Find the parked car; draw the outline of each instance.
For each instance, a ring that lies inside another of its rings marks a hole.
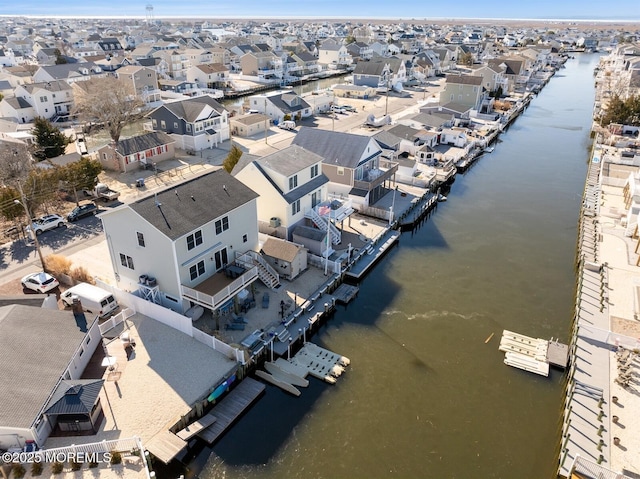
[[[41,293],[45,293],[58,287],[59,283],[56,278],[45,272],[37,272],[24,276],[21,281],[23,288],[32,290],[33,291]]]
[[[357,112],[357,110],[354,106],[345,104],[346,105],[341,105],[341,108],[345,110],[345,111],[352,112]]]
[[[36,235],[38,235],[45,231],[56,228],[62,227],[64,224],[64,218],[59,215],[55,214],[50,214],[35,220],[32,224],[27,226],[26,229],[29,233],[32,229]]]
[[[93,203],[89,203],[81,205],[76,207],[67,215],[67,219],[69,222],[73,222],[85,217],[95,215],[98,210],[97,206]]]

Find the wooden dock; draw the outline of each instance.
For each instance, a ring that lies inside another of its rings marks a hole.
[[[345,304],[349,303],[359,292],[359,288],[355,286],[343,283],[334,291],[333,295],[338,303]]]
[[[218,419],[212,414],[214,413],[209,413],[197,421],[189,425],[183,429],[176,433],[176,436],[186,441],[187,441],[191,438],[197,434],[202,430],[208,427],[214,423]]]
[[[167,464],[172,460],[188,445],[187,442],[177,436],[167,429],[158,433],[150,439],[146,445],[147,450],[156,458],[166,464]]]
[[[245,378],[223,399],[215,406],[211,413],[217,419],[214,423],[201,431],[196,435],[210,444],[216,441],[226,430],[258,397],[265,389],[264,384],[251,378]]]
[[[547,353],[547,362],[552,365],[558,367],[562,368],[566,368],[568,363],[569,357],[569,349],[568,345],[560,343],[556,340],[554,342],[553,338],[549,343]]]

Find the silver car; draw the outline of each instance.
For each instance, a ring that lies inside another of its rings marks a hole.
[[[45,231],[56,228],[62,227],[65,223],[64,218],[59,215],[55,214],[49,214],[37,219],[30,225],[25,228],[29,232],[33,229],[36,235],[38,235]]]

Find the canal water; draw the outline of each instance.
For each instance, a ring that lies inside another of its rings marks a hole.
[[[346,307],[342,307],[313,340],[352,359],[351,366],[334,387],[315,381],[296,399],[268,385],[267,394],[212,448],[203,450],[191,464],[190,475],[208,478],[508,478],[552,478],[557,470],[563,373],[554,369],[548,379],[508,367],[497,348],[503,328],[535,337],[568,339],[575,287],[574,268],[576,228],[590,145],[589,133],[594,95],[592,72],[599,58],[595,55],[580,55],[568,61],[523,114],[501,137],[493,153],[486,155],[464,175],[458,176],[445,201],[417,231],[402,234],[399,245],[363,280],[358,298]]]

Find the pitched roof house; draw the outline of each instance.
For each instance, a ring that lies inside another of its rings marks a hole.
[[[292,144],[302,147],[323,157],[323,173],[330,179],[329,192],[352,200],[354,209],[358,209],[372,205],[385,195],[390,190],[391,180],[397,169],[397,165],[393,164],[386,170],[381,170],[379,161],[382,150],[376,141],[370,137],[306,127],[302,127],[293,140]]]
[[[65,395],[71,388],[73,394],[80,398],[89,411],[83,415],[85,419],[73,418],[73,424],[78,419],[82,429],[96,429],[96,422],[101,410],[98,395],[102,381],[83,381],[79,379],[101,339],[97,318],[88,325],[80,319],[75,320],[72,312],[46,309],[46,315],[40,307],[14,304],[0,307],[0,380],[3,386],[0,390],[0,449],[7,449],[16,447],[22,449],[27,441],[34,442],[41,447],[49,436],[57,431],[65,431],[71,412]]]
[[[237,281],[228,281],[222,272],[242,255],[247,256],[258,249],[257,193],[221,169],[197,177],[129,204],[123,205],[100,215],[105,233],[109,239],[109,250],[116,275],[117,285],[122,289],[135,291],[140,289],[140,276],[146,275],[156,280],[157,302],[182,313],[196,303],[211,310],[217,310],[258,277],[258,268],[246,261]]]
[[[104,146],[97,151],[97,156],[104,169],[109,170],[123,172],[133,171],[142,168],[155,168],[156,164],[165,160],[175,158],[175,140],[165,133],[159,131],[157,132],[152,132],[120,140],[117,145],[109,144]]]
[[[176,147],[188,150],[198,151],[214,147],[219,143],[229,139],[230,135],[229,130],[228,111],[212,97],[207,94],[193,98],[164,104],[149,113],[147,117],[151,118],[153,130],[165,132],[171,136],[176,142]]]

